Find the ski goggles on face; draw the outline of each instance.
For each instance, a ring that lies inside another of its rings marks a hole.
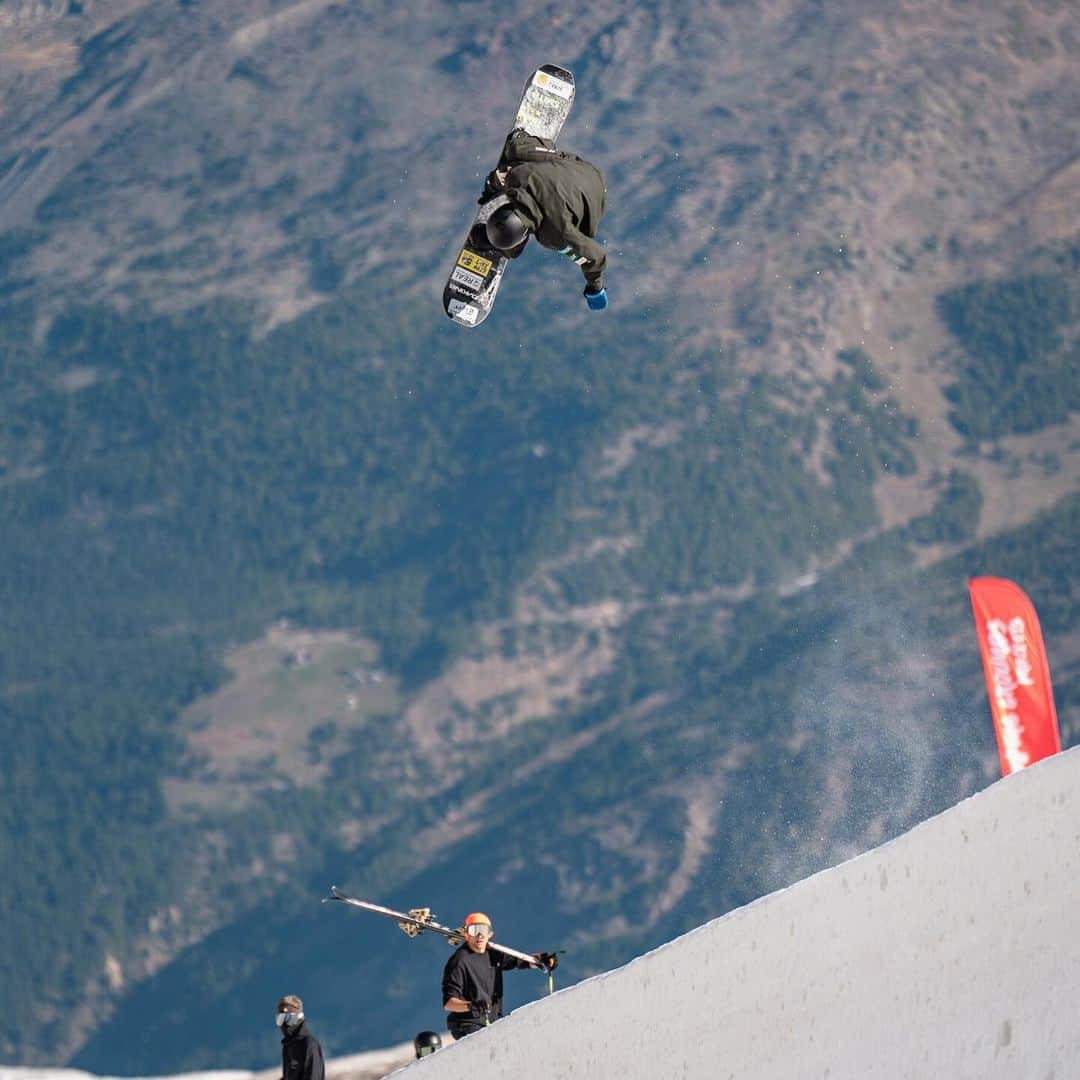
[[[471,937],[490,936],[492,929],[489,924],[479,923],[473,923],[465,928],[466,934]]]
[[[303,1019],[303,1014],[295,1012],[281,1012],[276,1015],[275,1022],[279,1028],[290,1022],[298,1022]]]

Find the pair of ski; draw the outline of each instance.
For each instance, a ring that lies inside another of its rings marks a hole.
[[[427,930],[447,938],[451,945],[460,945],[465,941],[466,933],[463,928],[451,928],[436,921],[429,908],[417,908],[403,912],[355,898],[345,893],[336,886],[331,886],[331,896],[324,898],[323,903],[336,901],[392,918],[397,922],[399,928],[409,937],[415,937]],[[541,971],[548,971],[550,988],[550,971],[532,955],[489,940],[487,948],[491,950],[525,962],[530,966]]]
[[[491,215],[508,200],[500,194],[480,205],[444,288],[443,297],[444,310],[455,323],[470,328],[479,325],[490,313],[509,259],[487,242],[486,225]],[[556,65],[544,65],[536,70],[525,84],[512,129],[523,129],[530,134],[551,140],[557,139],[570,112],[575,96],[574,78],[570,71]]]

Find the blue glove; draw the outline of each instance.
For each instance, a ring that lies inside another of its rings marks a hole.
[[[602,288],[597,291],[590,291],[590,287],[586,287],[583,294],[590,309],[596,311],[600,311],[606,309],[608,305],[608,299],[606,289]]]

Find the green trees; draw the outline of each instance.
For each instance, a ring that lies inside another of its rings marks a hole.
[[[1032,274],[1010,279],[978,282],[943,293],[938,300],[939,315],[963,348],[957,363],[957,381],[945,390],[952,407],[949,418],[960,433],[973,440],[991,439],[1010,434],[1027,434],[1065,420],[1070,411],[1080,408],[1080,342],[1074,330],[1080,315],[1080,274],[1070,262],[1062,259],[1059,272]]]
[[[968,541],[979,508],[979,490],[960,473],[948,479],[940,506],[903,536],[888,535],[817,587],[813,573],[841,543],[877,526],[872,487],[884,471],[910,472],[916,423],[901,413],[869,354],[845,350],[838,375],[821,387],[741,374],[727,353],[683,351],[662,318],[622,316],[573,339],[507,306],[501,336],[450,334],[442,321],[395,320],[354,294],[256,340],[240,310],[221,304],[178,317],[70,309],[43,336],[37,311],[8,306],[0,325],[0,734],[8,747],[0,808],[0,913],[12,931],[0,967],[9,984],[34,984],[38,994],[16,996],[12,1031],[0,1033],[0,1052],[12,1057],[66,1038],[43,1017],[73,1015],[87,988],[104,987],[106,954],[136,972],[153,917],[171,905],[199,921],[166,941],[194,940],[259,902],[296,920],[326,864],[361,863],[373,890],[398,886],[415,872],[399,836],[438,821],[463,793],[414,750],[399,717],[380,715],[353,732],[321,711],[301,751],[305,764],[327,764],[327,791],[277,775],[242,804],[221,792],[212,815],[169,816],[161,781],[202,776],[177,732],[184,706],[222,684],[227,646],[255,639],[280,616],[315,627],[351,627],[374,640],[404,699],[475,643],[479,629],[507,615],[522,588],[541,589],[552,623],[522,629],[556,651],[589,631],[560,618],[571,605],[617,599],[626,618],[592,631],[611,655],[554,718],[518,729],[477,765],[476,783],[506,781],[506,761],[532,760],[555,742],[630,711],[631,718],[596,739],[594,753],[553,770],[561,801],[532,790],[513,800],[517,836],[546,835],[553,861],[571,839],[594,861],[586,874],[623,883],[597,893],[598,914],[649,887],[649,865],[667,866],[686,811],[678,785],[722,779],[733,746],[746,760],[729,812],[780,834],[816,751],[779,755],[807,707],[805,684],[824,697],[836,652],[866,685],[903,659],[903,647],[844,629],[869,590],[857,577],[906,565],[894,607],[914,589],[905,542]],[[274,957],[231,928],[161,975],[160,1000],[200,977],[224,1003],[238,980],[253,993]],[[622,798],[641,802],[643,835],[655,832],[659,863],[645,863],[574,832],[580,809],[601,817]],[[764,880],[731,857],[702,911],[751,898]],[[176,1048],[168,1066],[196,1065],[180,1020],[159,1010],[146,1037],[146,1072],[169,1024]],[[260,1046],[240,995],[221,1023],[223,1046]],[[288,819],[298,853],[283,865],[273,846]],[[340,837],[375,818],[386,826],[349,848]],[[518,661],[531,646],[506,632],[505,658]],[[275,770],[272,744],[251,769]],[[630,934],[611,962],[642,941]]]
[[[972,476],[959,470],[950,470],[940,493],[934,510],[929,514],[918,517],[909,524],[906,534],[917,544],[946,543],[954,544],[975,539],[984,497],[977,480]]]

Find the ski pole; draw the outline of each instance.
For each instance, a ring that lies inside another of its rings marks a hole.
[[[553,966],[549,966],[545,965],[548,976],[548,992],[550,996],[554,991],[554,987]],[[556,950],[555,954],[549,954],[555,956],[567,954],[564,948],[563,950]]]

